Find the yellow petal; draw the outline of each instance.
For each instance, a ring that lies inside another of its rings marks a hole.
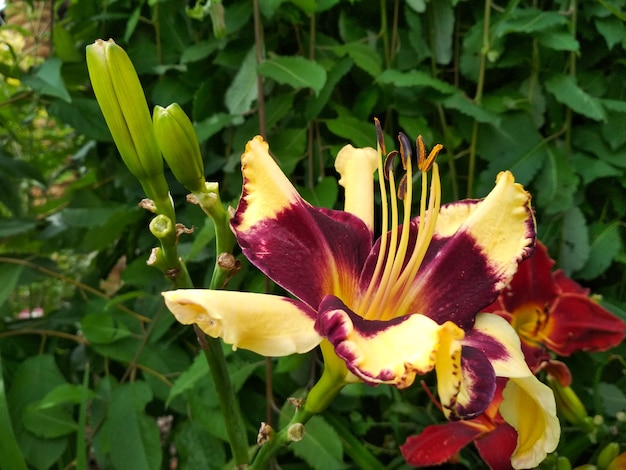
[[[245,151],[241,158],[244,189],[243,195],[238,212],[242,216],[238,223],[237,230],[243,232],[248,230],[259,222],[269,218],[275,218],[277,214],[294,203],[304,203],[294,187],[278,166],[269,153],[269,144],[260,136],[256,136],[246,144]],[[240,210],[243,204],[246,210]]]
[[[182,289],[163,293],[166,305],[180,323],[187,324],[195,323],[208,335],[215,338],[220,337],[228,344],[232,344],[233,348],[244,348],[265,356],[275,357],[308,352],[320,343],[321,338],[314,329],[315,312],[302,303],[283,297],[252,293],[201,289]]]
[[[339,183],[345,190],[345,203],[344,210],[355,215],[365,222],[369,229],[373,232],[374,222],[374,183],[373,174],[377,167],[378,154],[372,147],[356,148],[351,145],[346,145],[339,152],[335,161],[335,168],[341,176]]]
[[[448,321],[441,326],[439,332],[439,345],[436,356],[436,371],[438,392],[443,408],[445,416],[449,418],[454,405],[461,390],[462,383],[461,356],[462,340],[465,332],[452,322]]]
[[[560,425],[556,413],[556,407],[553,393],[549,387],[539,381],[534,375],[526,377],[514,378],[509,380],[503,392],[503,400],[500,406],[500,412],[504,419],[517,430],[518,435],[517,446],[511,458],[511,463],[514,468],[524,469],[533,468],[545,459],[548,453],[553,452],[558,445],[560,434]]]

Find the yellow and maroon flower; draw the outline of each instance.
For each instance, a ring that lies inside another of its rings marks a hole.
[[[494,303],[483,310],[501,315],[510,322],[522,339],[522,347],[529,365],[534,371],[545,361],[550,359],[545,347],[560,356],[568,356],[577,351],[597,352],[606,350],[619,344],[624,338],[625,325],[623,321],[612,314],[589,296],[589,291],[570,278],[561,270],[551,271],[555,263],[549,256],[545,246],[538,241],[533,256],[521,263],[517,272],[509,284]]]
[[[447,418],[472,418],[482,413],[493,400],[497,377],[510,377],[500,412],[519,434],[514,458],[518,465],[534,466],[557,446],[559,431],[551,390],[536,379],[525,363],[516,332],[498,315],[476,313],[494,301],[513,276],[519,263],[533,252],[535,227],[529,195],[508,171],[498,174],[495,187],[486,198],[441,205],[441,190],[436,157],[442,146],[427,154],[420,137],[417,142],[421,189],[420,215],[412,220],[413,178],[411,145],[404,134],[399,135],[400,151],[386,154],[382,132],[377,120],[378,151],[371,148],[357,149],[349,145],[340,150],[335,163],[345,190],[345,211],[317,208],[304,201],[270,156],[268,144],[259,136],[249,142],[242,157],[243,192],[230,225],[245,256],[264,273],[297,299],[269,295],[205,290],[180,290],[163,293],[167,305],[181,323],[197,323],[208,335],[270,357],[306,352],[321,344],[327,368],[344,382],[361,381],[373,385],[384,383],[402,388],[411,385],[417,375],[436,370],[439,394]],[[382,235],[374,241],[374,171],[378,170],[382,204]],[[520,401],[530,398],[538,405],[536,415],[544,425],[540,433],[535,430],[536,421],[529,423]],[[398,157],[405,172],[396,184],[394,164]]]

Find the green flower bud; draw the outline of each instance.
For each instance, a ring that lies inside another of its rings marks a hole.
[[[558,411],[568,421],[583,428],[588,428],[588,414],[586,409],[576,394],[571,387],[563,387],[558,380],[548,375],[548,383],[554,393]]]
[[[612,462],[618,457],[620,446],[617,442],[613,442],[606,445],[601,451],[598,456],[597,463],[599,469],[603,470],[607,469]]]
[[[201,191],[205,183],[203,162],[195,130],[189,118],[178,104],[174,103],[166,108],[155,106],[153,114],[153,123],[156,140],[164,157],[177,180],[191,192],[196,193]]]
[[[126,52],[112,40],[104,41],[100,39],[87,47],[87,64],[91,82],[95,95],[115,143],[126,166],[139,181],[148,197],[154,200],[159,210],[159,202],[169,204],[169,191],[163,172],[163,161],[155,138],[149,111],[144,93],[135,70]]]

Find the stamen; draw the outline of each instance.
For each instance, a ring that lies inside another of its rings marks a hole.
[[[393,166],[395,159],[395,158],[398,154],[398,150],[394,150],[387,154],[384,161],[383,174],[385,179],[389,181],[389,176],[390,174],[393,170]]]
[[[387,154],[385,145],[383,132],[379,121],[378,118],[374,118],[377,138],[377,143],[381,154],[385,155]]]
[[[410,144],[408,138],[404,133],[400,132],[398,137],[400,145],[400,153],[402,161],[403,169],[407,171],[407,166],[410,162],[412,156],[412,152]]]

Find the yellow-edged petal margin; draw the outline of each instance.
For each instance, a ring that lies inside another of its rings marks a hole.
[[[228,344],[232,344],[233,349],[244,348],[265,356],[276,357],[308,352],[320,343],[321,338],[314,328],[315,312],[304,304],[284,297],[253,293],[199,289],[182,289],[163,293],[166,305],[181,324],[196,324],[208,335],[215,338],[220,337]]]
[[[560,425],[557,417],[554,396],[550,388],[531,375],[527,377],[513,378],[509,380],[503,392],[504,399],[500,407],[500,412],[504,419],[517,430],[518,435],[517,446],[511,457],[511,463],[514,468],[519,469],[534,468],[545,459],[548,453],[553,452],[558,445],[560,434]]]
[[[243,183],[246,188],[237,213],[242,215],[237,221],[237,230],[244,232],[248,230],[259,222],[269,218],[273,218],[281,211],[301,199],[296,190],[288,179],[280,169],[269,153],[269,144],[260,136],[256,136],[246,144],[245,151],[241,158],[242,170],[244,179]],[[246,206],[243,211],[241,205]]]
[[[464,332],[452,322],[446,322],[441,327],[439,334],[439,346],[436,356],[436,371],[438,392],[446,418],[449,418],[462,386],[461,365],[461,341],[464,336]]]
[[[535,226],[530,203],[530,195],[521,184],[515,182],[513,175],[507,170],[497,175],[495,188],[478,204],[468,204],[464,201],[447,205],[442,208],[437,221],[436,236],[450,237],[459,230],[467,231],[489,261],[490,267],[499,274],[500,280],[495,286],[496,290],[502,289],[517,270],[518,263],[531,254],[534,246]]]
[[[377,167],[378,154],[372,147],[356,148],[351,145],[346,145],[338,152],[335,162],[335,168],[341,176],[339,183],[345,189],[345,201],[344,210],[362,219],[372,232],[374,227],[374,185],[373,174]]]
[[[517,447],[511,459],[513,468],[534,468],[551,452],[555,450],[560,438],[560,425],[556,413],[556,406],[553,392],[549,387],[539,381],[532,373],[527,365],[520,347],[520,339],[508,322],[497,315],[481,313],[476,317],[475,329],[484,334],[495,338],[506,350],[507,356],[487,353],[497,376],[510,378],[503,392],[503,400],[500,406],[500,412],[503,417],[518,433]]]

